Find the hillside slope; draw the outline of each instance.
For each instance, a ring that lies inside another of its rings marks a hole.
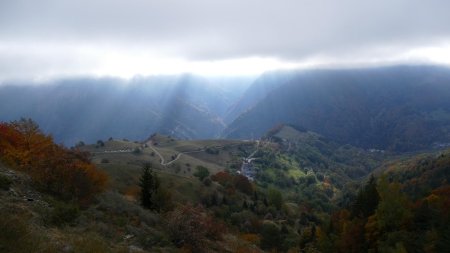
[[[271,92],[268,96],[249,111],[243,114],[226,128],[224,134],[229,138],[248,138],[261,136],[274,125],[281,123],[290,123],[321,134],[338,142],[366,148],[386,149],[398,151],[409,151],[429,148],[433,145],[445,145],[450,142],[450,70],[442,67],[422,66],[399,66],[369,69],[329,70],[308,71],[300,74],[288,83]]]
[[[231,88],[235,83],[240,84],[250,81],[235,79],[223,79],[215,81],[191,75],[180,76],[157,76],[145,78],[137,78],[127,81],[119,79],[105,78],[84,78],[60,80],[37,84],[5,83],[0,86],[0,120],[5,121],[15,120],[21,117],[30,117],[36,120],[45,132],[51,132],[58,142],[63,142],[67,145],[72,145],[81,140],[88,142],[94,142],[99,139],[105,139],[110,137],[134,139],[146,139],[149,133],[159,132],[185,139],[212,138],[216,137],[224,127],[221,117],[243,90],[227,88],[227,82]]]
[[[281,86],[287,82],[295,75],[295,71],[274,71],[265,73],[258,77],[245,91],[237,102],[230,106],[227,111],[224,117],[224,121],[227,125],[233,121],[243,113],[255,106],[258,102],[265,98],[271,91]]]
[[[272,129],[260,141],[212,140],[178,140],[170,136],[155,134],[143,142],[112,139],[68,149],[54,143],[51,137],[42,133],[33,121],[23,121],[0,124],[0,231],[0,252],[181,252],[357,252],[391,252],[395,249],[399,251],[448,252],[449,238],[449,152],[426,154],[393,161],[386,152],[366,150],[336,143],[318,134],[295,126],[281,125]],[[146,170],[152,177],[151,206],[140,206]],[[383,162],[387,162],[377,170],[378,181],[372,177],[364,187],[359,187],[369,173]],[[255,172],[254,180],[245,177],[244,168]],[[95,190],[85,199],[87,189]],[[95,180],[101,174],[104,181]],[[101,188],[93,187],[101,182]],[[153,170],[147,171],[149,165]]]

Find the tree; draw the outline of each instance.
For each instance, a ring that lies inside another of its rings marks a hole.
[[[79,141],[79,142],[75,144],[76,149],[77,148],[85,146],[85,143],[83,141]]]
[[[261,237],[260,245],[262,249],[269,250],[281,248],[282,239],[281,236],[280,230],[275,224],[270,222],[267,222],[263,224],[260,235]]]
[[[269,188],[269,189],[268,193],[269,203],[275,207],[279,210],[282,208],[283,204],[283,198],[281,192],[274,188]]]
[[[98,140],[97,143],[97,147],[100,146],[100,147],[104,147],[105,144],[104,143],[102,140]]]
[[[204,181],[202,180],[210,175],[210,174],[209,170],[205,167],[200,165],[196,167],[196,173],[195,171],[194,176],[198,177],[200,181]]]
[[[377,218],[378,224],[380,231],[385,232],[389,232],[399,230],[412,218],[412,213],[410,209],[410,204],[408,199],[405,194],[400,191],[400,185],[397,183],[389,183],[386,177],[382,177],[379,183],[378,188],[380,195],[380,202],[376,211]]]
[[[207,213],[207,210],[200,205],[194,206],[190,204],[180,206],[167,214],[167,220],[169,233],[174,244],[179,247],[183,247],[192,250],[189,252],[210,252],[211,250],[207,248],[208,240],[215,240],[213,241],[221,240],[223,232],[226,230],[223,224],[216,222],[213,216]]]
[[[0,123],[0,156],[3,161],[13,168],[20,170],[28,174],[38,188],[66,200],[75,200],[81,203],[87,204],[93,195],[104,190],[107,180],[107,175],[103,172],[97,169],[90,161],[89,154],[76,150],[69,150],[63,146],[55,144],[51,136],[44,134],[32,119],[23,119],[9,123]]]
[[[372,174],[367,184],[359,191],[355,202],[352,207],[352,216],[361,216],[366,218],[374,214],[379,202],[380,197],[376,187],[376,180]]]
[[[242,175],[238,175],[234,176],[234,184],[235,188],[244,193],[248,195],[251,195],[253,191],[253,187],[252,185],[246,177]]]
[[[137,155],[142,153],[141,149],[138,147],[137,147],[133,149],[133,154],[136,154]]]
[[[221,171],[217,173],[216,174],[211,176],[211,178],[212,180],[217,182],[223,186],[226,187],[231,185],[232,183],[233,178],[231,174],[225,171]]]
[[[145,208],[154,210],[158,210],[159,208],[156,203],[155,198],[159,189],[159,180],[157,177],[153,172],[150,164],[145,164],[143,167],[142,174],[140,179],[141,195],[141,205]]]

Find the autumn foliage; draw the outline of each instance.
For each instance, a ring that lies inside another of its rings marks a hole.
[[[0,159],[13,168],[27,173],[38,187],[43,190],[64,199],[72,199],[80,201],[87,201],[95,194],[104,190],[106,184],[107,178],[106,174],[95,167],[89,160],[88,154],[77,150],[70,150],[61,145],[55,144],[51,136],[44,134],[39,128],[37,124],[30,119],[20,119],[22,120],[9,123],[0,123]]]
[[[191,249],[188,251],[197,252],[207,252],[207,245],[209,240],[217,241],[221,239],[226,227],[217,221],[200,205],[194,206],[188,203],[188,204],[180,206],[167,214],[167,219],[169,231],[173,242],[178,246],[187,249]]]
[[[217,182],[228,189],[232,191],[236,189],[246,194],[252,194],[253,192],[253,187],[249,180],[244,176],[242,175],[233,175],[225,171],[221,171],[210,177],[212,180]]]

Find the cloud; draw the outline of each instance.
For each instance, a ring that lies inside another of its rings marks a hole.
[[[445,51],[450,40],[450,17],[448,13],[450,2],[442,0],[385,0],[371,1],[349,0],[334,1],[312,0],[188,0],[166,0],[162,1],[142,0],[81,0],[75,1],[43,0],[39,1],[5,0],[0,3],[0,76],[16,76],[20,73],[32,76],[53,74],[108,73],[121,68],[121,64],[110,62],[122,60],[124,65],[139,69],[135,73],[143,72],[146,64],[156,67],[158,62],[168,67],[172,65],[189,70],[190,62],[199,65],[215,62],[218,68],[223,67],[218,62],[240,59],[242,64],[251,59],[261,59],[261,67],[266,60],[272,68],[281,65],[272,62],[285,62],[288,67],[294,63],[317,62],[326,59],[330,62],[376,62],[395,58],[416,59],[411,53],[419,48],[432,48]],[[122,71],[132,73],[133,69]]]

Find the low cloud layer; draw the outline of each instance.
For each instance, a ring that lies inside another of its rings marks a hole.
[[[427,60],[448,62],[441,56],[449,53],[450,45],[450,2],[442,0],[385,0],[373,1],[345,0],[341,1],[293,0],[250,0],[246,1],[228,0],[194,0],[186,1],[166,0],[162,1],[134,0],[129,1],[85,0],[71,1],[49,0],[35,1],[5,0],[0,2],[0,79],[41,77],[56,75],[73,75],[86,74],[113,75],[122,69],[123,75],[161,73],[185,71],[201,71],[202,65],[217,69],[226,68],[223,62],[243,60],[242,65],[247,65],[245,61],[260,59],[260,70],[325,63],[354,62],[360,63]]]

